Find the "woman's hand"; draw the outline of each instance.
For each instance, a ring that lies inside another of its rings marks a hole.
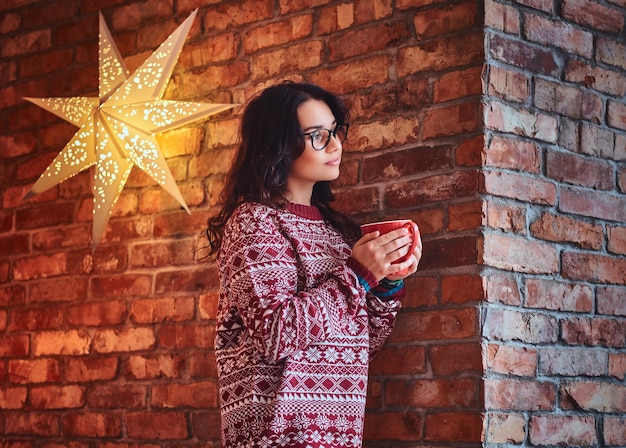
[[[406,261],[395,264],[391,264],[396,260],[406,256],[411,246],[411,237],[407,228],[401,228],[380,236],[378,231],[366,234],[355,243],[352,252],[353,257],[373,274],[378,281],[386,277],[390,280],[397,280],[402,279],[416,272],[422,251],[422,244],[421,239],[418,240],[414,252]],[[396,273],[407,269],[406,273],[393,275]]]

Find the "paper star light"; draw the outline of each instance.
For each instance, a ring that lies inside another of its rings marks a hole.
[[[232,108],[235,104],[217,104],[163,100],[162,96],[196,14],[195,10],[131,76],[126,67],[101,13],[99,27],[99,97],[45,98],[24,98],[75,125],[80,128],[32,187],[26,198],[42,192],[90,167],[95,166],[93,189],[93,207],[92,250],[96,247],[105,229],[112,209],[123,189],[133,166],[138,166],[175,198],[188,213],[190,212],[174,180],[154,134],[182,126],[210,115]]]

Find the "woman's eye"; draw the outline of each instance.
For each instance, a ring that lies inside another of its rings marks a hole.
[[[320,131],[316,131],[311,134],[311,135],[313,139],[317,142],[321,142],[323,139],[323,133]]]

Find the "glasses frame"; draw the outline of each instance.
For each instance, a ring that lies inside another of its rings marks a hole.
[[[304,133],[301,135],[310,137],[311,143],[312,148],[317,151],[321,151],[325,149],[330,143],[331,137],[337,138],[342,145],[345,142],[347,138],[349,128],[349,124],[339,124],[332,130],[324,128],[319,128],[313,131],[306,133]],[[328,137],[324,145],[320,148],[316,148],[314,141],[313,134],[320,131],[328,131]],[[342,140],[336,133],[341,129],[345,129],[345,135]]]

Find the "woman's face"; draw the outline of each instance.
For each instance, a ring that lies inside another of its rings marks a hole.
[[[295,198],[308,195],[308,200],[310,200],[314,183],[321,181],[332,181],[338,177],[342,153],[342,145],[336,137],[332,135],[327,146],[321,150],[313,149],[311,137],[307,135],[304,139],[304,150],[300,156],[293,161],[287,180],[287,188]],[[321,129],[334,130],[337,124],[334,116],[331,110],[325,102],[312,99],[301,104],[298,108],[298,119],[303,133],[307,134]]]

